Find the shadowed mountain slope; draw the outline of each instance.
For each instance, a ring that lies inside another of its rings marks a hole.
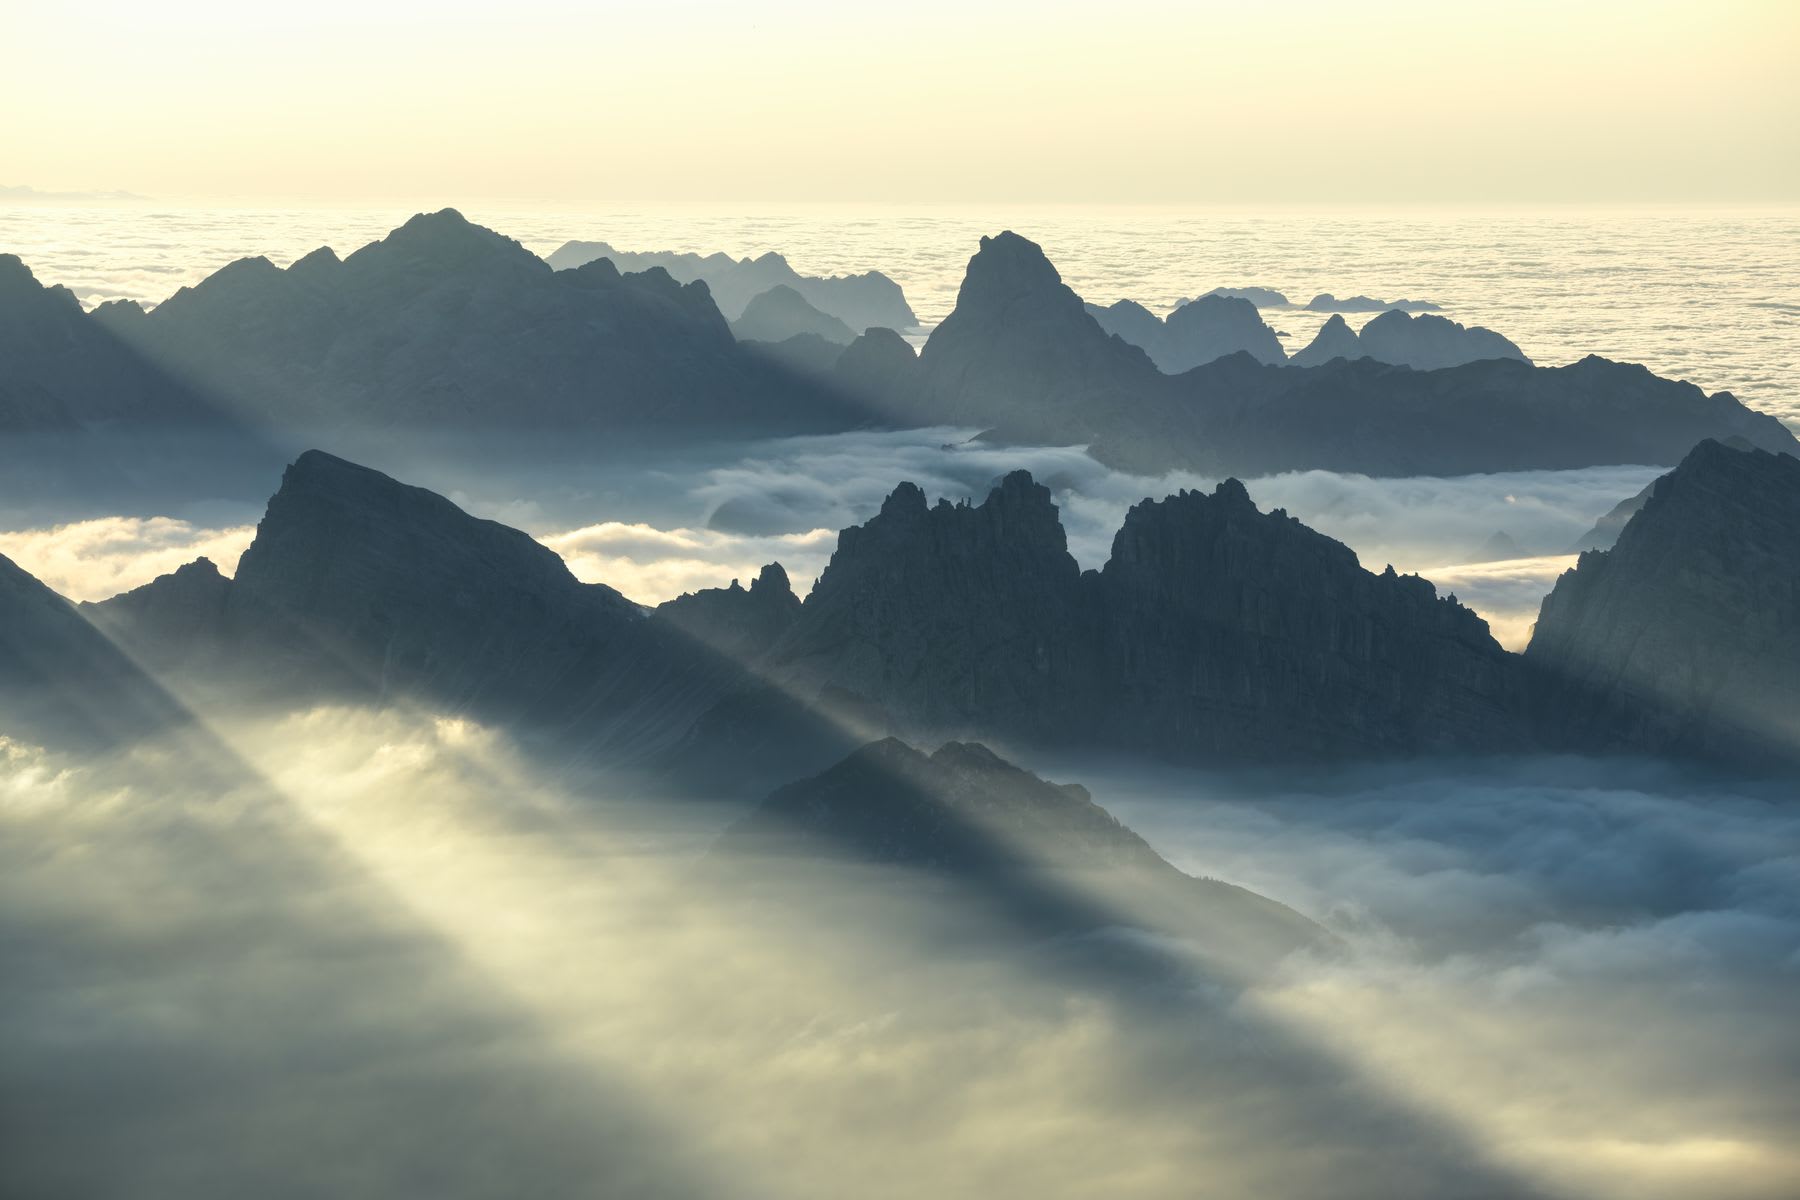
[[[1526,658],[1548,676],[1544,717],[1555,734],[1577,745],[1692,754],[1729,761],[1748,758],[1800,762],[1800,458],[1703,442],[1655,486],[1610,550],[1585,552],[1545,599]]]

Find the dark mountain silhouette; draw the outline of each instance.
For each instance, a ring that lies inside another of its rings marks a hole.
[[[237,261],[146,314],[103,308],[93,319],[166,369],[237,405],[237,415],[253,424],[300,430],[372,427],[620,430],[638,428],[813,430],[858,422],[829,392],[740,347],[702,284],[680,285],[661,270],[623,276],[606,260],[558,273],[521,246],[446,210],[413,218],[393,233],[342,260],[322,249],[283,270],[261,258]]]
[[[1140,505],[1129,515],[1103,571],[1083,574],[1071,556],[1047,489],[1015,471],[979,506],[928,505],[918,488],[903,484],[865,526],[846,530],[794,627],[772,652],[768,668],[807,694],[829,687],[880,706],[896,727],[926,737],[977,735],[1027,743],[1127,747],[1172,757],[1221,762],[1503,748],[1525,741],[1515,659],[1494,643],[1482,621],[1417,578],[1364,572],[1349,549],[1281,514],[1260,514],[1234,480],[1210,496],[1192,492]]]
[[[1625,463],[1674,463],[1701,438],[1738,435],[1765,449],[1785,450],[1800,444],[1776,418],[1747,409],[1731,396],[1656,377],[1643,368],[1591,357],[1565,367],[1539,368],[1511,359],[1482,360],[1440,370],[1414,370],[1364,359],[1306,367],[1267,367],[1237,353],[1173,377],[1163,375],[1142,351],[1103,330],[1035,245],[1011,233],[985,239],[970,265],[954,312],[934,331],[920,357],[922,383],[913,420],[971,425],[1008,441],[1088,444],[1095,457],[1118,468],[1152,475],[1180,468],[1215,475],[1259,475],[1290,470],[1318,469],[1382,475],[1457,474]]]
[[[0,433],[80,429],[84,427],[155,422],[180,425],[204,422],[213,415],[198,394],[149,362],[105,326],[85,313],[74,295],[63,287],[43,287],[18,257],[0,254]],[[134,304],[129,311],[142,315]]]
[[[1196,763],[1292,762],[1514,750],[1542,744],[1712,754],[1759,711],[1790,722],[1795,659],[1800,459],[1704,444],[1668,478],[1611,554],[1588,554],[1548,599],[1528,659],[1501,650],[1480,618],[1417,577],[1365,571],[1349,549],[1279,512],[1260,513],[1236,480],[1133,507],[1102,570],[1082,572],[1071,556],[1050,493],[1022,471],[1005,477],[981,505],[929,504],[917,486],[901,484],[871,521],[844,531],[831,562],[803,603],[774,564],[749,587],[711,588],[647,612],[608,588],[575,580],[558,557],[520,532],[466,515],[441,497],[314,451],[290,467],[231,583],[200,563],[86,611],[132,658],[284,702],[322,696],[406,698],[540,731],[612,760],[673,762],[733,778],[785,776],[873,736],[997,739],[1005,745],[1134,752]]]
[[[1246,299],[1209,294],[1179,306],[1165,318],[1159,318],[1134,301],[1122,300],[1107,308],[1091,304],[1084,306],[1104,330],[1144,349],[1164,373],[1176,374],[1232,353],[1245,352],[1262,363],[1281,363],[1287,357],[1274,330],[1263,322],[1255,305]]]
[[[1371,313],[1390,311],[1417,312],[1431,312],[1440,311],[1442,306],[1431,301],[1400,299],[1388,302],[1361,295],[1340,299],[1330,293],[1322,293],[1317,295],[1304,306],[1308,311],[1329,312]]]
[[[0,734],[30,744],[89,749],[110,748],[184,723],[185,713],[131,658],[85,620],[75,607],[5,557],[0,557]]]
[[[858,336],[844,322],[815,308],[797,291],[785,285],[778,285],[751,299],[741,316],[731,322],[732,333],[741,341],[782,342],[797,335],[810,334],[837,345],[848,346]]]
[[[907,330],[919,324],[898,284],[877,270],[855,275],[824,277],[803,276],[794,271],[783,256],[772,251],[755,258],[735,259],[720,253],[703,256],[693,253],[620,251],[603,242],[570,241],[548,256],[549,266],[561,272],[605,257],[622,271],[635,272],[659,269],[681,282],[705,281],[721,313],[733,320],[742,315],[753,298],[776,286],[789,286],[818,310],[836,317],[858,333],[875,326]]]
[[[686,594],[658,606],[654,616],[698,642],[718,650],[735,660],[747,662],[761,655],[798,621],[803,604],[793,591],[785,570],[777,563],[765,565],[747,590],[734,579],[728,588],[702,590]]]
[[[1236,966],[1268,961],[1300,946],[1325,943],[1323,930],[1292,910],[1237,886],[1184,875],[1107,812],[1080,785],[1054,785],[1006,761],[981,744],[950,742],[929,756],[894,738],[863,745],[823,772],[781,787],[719,839],[713,858],[749,862],[777,858],[784,873],[809,863],[869,864],[910,869],[969,895],[964,910],[974,920],[995,909],[1014,924],[1041,932],[1073,932],[1122,925],[1182,934]]]
[[[1644,505],[1664,477],[1660,476],[1637,493],[1621,501],[1601,517],[1576,543],[1568,552],[1579,553],[1583,551],[1608,549],[1615,544],[1626,524]],[[1746,451],[1757,448],[1743,437],[1733,436],[1716,440],[1729,448]]]
[[[1586,551],[1545,600],[1526,657],[1547,679],[1543,713],[1548,729],[1580,746],[1694,754],[1726,761],[1763,760],[1800,761],[1800,459],[1704,441],[1656,485],[1609,550]]]

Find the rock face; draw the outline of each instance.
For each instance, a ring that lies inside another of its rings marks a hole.
[[[846,530],[791,633],[774,648],[769,667],[808,693],[830,687],[880,706],[896,728],[920,736],[981,735],[1039,744],[1142,749],[1159,756],[1210,763],[1507,748],[1524,744],[1526,734],[1516,660],[1493,641],[1482,621],[1417,578],[1364,572],[1349,549],[1280,514],[1260,514],[1234,480],[1210,496],[1192,492],[1136,507],[1115,540],[1112,558],[1100,573],[1083,575],[1070,555],[1048,491],[1020,471],[1007,477],[982,506],[929,505],[918,488],[904,484],[866,526]]]
[[[893,738],[863,746],[822,773],[779,788],[721,837],[713,857],[751,861],[775,857],[789,864],[825,861],[909,868],[961,888],[970,904],[1000,905],[1005,917],[1044,932],[1068,932],[1113,925],[1131,925],[1199,936],[1207,947],[1237,963],[1270,958],[1322,939],[1322,930],[1294,911],[1239,887],[1186,876],[1093,801],[1084,787],[1052,784],[1003,760],[982,744],[949,742],[929,756]]]
[[[1800,459],[1706,441],[1661,480],[1610,550],[1585,552],[1545,600],[1526,657],[1544,675],[1546,728],[1578,745],[1692,754],[1725,760],[1800,761],[1800,530]]]
[[[776,286],[786,286],[803,296],[810,305],[842,321],[856,334],[872,327],[911,329],[919,324],[898,284],[880,272],[871,271],[856,275],[824,277],[803,276],[795,272],[783,256],[772,251],[756,258],[735,259],[723,254],[700,255],[691,253],[621,251],[603,242],[570,241],[548,256],[549,266],[561,272],[602,258],[610,260],[621,271],[636,272],[659,269],[681,282],[705,281],[721,312],[733,320],[742,315],[753,298]]]
[[[1302,367],[1320,366],[1337,359],[1352,360],[1368,356],[1367,350],[1361,345],[1356,333],[1340,315],[1334,313],[1325,323],[1312,341],[1289,360],[1291,365]]]
[[[808,334],[841,346],[848,346],[857,336],[844,322],[814,307],[797,291],[785,285],[778,285],[751,299],[741,316],[731,323],[732,332],[741,341],[782,342],[797,335]]]
[[[234,415],[252,424],[298,430],[368,426],[590,430],[668,426],[814,429],[855,423],[829,394],[739,347],[703,284],[681,285],[660,270],[624,276],[605,260],[557,273],[517,243],[447,211],[414,217],[395,232],[339,261],[328,251],[315,252],[283,271],[264,259],[242,259],[140,317],[101,316],[102,323],[148,358],[235,406]]]
[[[1369,356],[1379,361],[1412,367],[1417,370],[1433,370],[1489,359],[1512,359],[1529,363],[1529,359],[1509,340],[1490,330],[1480,327],[1466,327],[1448,319],[1427,314],[1412,316],[1396,309],[1379,315],[1367,323],[1358,334],[1358,342]]]
[[[1663,477],[1658,477],[1634,495],[1621,501],[1598,519],[1569,551],[1574,554],[1589,550],[1604,550],[1612,547],[1628,522],[1643,506],[1654,492]],[[1757,448],[1751,442],[1738,436],[1717,439],[1725,447],[1745,451]]]
[[[80,615],[75,607],[6,558],[0,556],[0,735],[36,745],[97,749],[119,745],[184,723],[186,714],[131,659]]]
[[[1274,330],[1262,321],[1255,305],[1246,299],[1209,294],[1179,306],[1162,320],[1137,303],[1124,299],[1105,309],[1089,303],[1086,308],[1104,330],[1144,349],[1163,373],[1175,374],[1240,351],[1264,363],[1281,363],[1287,357]]]
[[[1279,512],[1259,513],[1240,484],[1228,479],[1210,495],[1191,491],[1136,506],[1115,538],[1111,557],[1101,573],[1108,728],[1115,743],[1174,749],[1208,760],[1318,758],[1517,747],[1526,741],[1515,659],[1494,642],[1482,620],[1417,577],[1365,572],[1350,549]]]
[[[1566,367],[1536,368],[1514,358],[1485,359],[1443,369],[1406,369],[1367,359],[1277,369],[1234,354],[1172,377],[1163,374],[1140,349],[1105,333],[1035,245],[1011,233],[986,239],[970,264],[955,310],[933,333],[920,356],[921,387],[907,423],[949,423],[989,430],[1000,438],[1043,444],[1085,443],[1103,463],[1135,473],[1160,474],[1179,468],[1221,477],[1316,469],[1384,476],[1450,474],[1676,462],[1701,438],[1738,436],[1769,450],[1794,450],[1800,443],[1776,418],[1747,409],[1728,393],[1706,394],[1691,385],[1657,378],[1645,369],[1591,357]],[[1435,338],[1435,318],[1377,317]]]
[[[1046,740],[1074,728],[1089,702],[1071,686],[1093,677],[1093,639],[1080,576],[1047,490],[1022,471],[1007,476],[981,506],[929,505],[921,489],[902,483],[868,523],[842,531],[837,551],[806,600],[799,623],[772,653],[776,669],[812,695],[829,689],[860,696],[889,713],[900,729],[941,732],[978,730],[987,734]]]

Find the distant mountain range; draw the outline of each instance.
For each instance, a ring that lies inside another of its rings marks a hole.
[[[1315,342],[1283,367],[1281,346],[1247,300],[1203,297],[1160,320],[1133,304],[1090,311],[1033,243],[1008,232],[986,240],[970,262],[955,308],[916,355],[895,331],[834,317],[795,284],[771,285],[747,300],[734,333],[705,282],[679,283],[660,268],[622,275],[607,258],[557,272],[514,242],[447,211],[422,216],[342,260],[324,248],[281,270],[263,258],[238,261],[149,311],[122,301],[85,313],[66,290],[41,286],[15,257],[0,260],[0,432],[64,435],[63,453],[86,431],[239,429],[304,444],[310,435],[374,429],[398,435],[549,431],[567,446],[642,431],[689,440],[947,424],[985,430],[991,441],[1086,445],[1105,464],[1149,475],[1180,469],[1216,476],[1317,469],[1384,475],[1442,475],[1615,464],[1675,464],[1699,439],[1736,437],[1771,451],[1793,449],[1796,439],[1777,419],[1638,368],[1590,357],[1567,367],[1535,368],[1499,336],[1432,317],[1385,312],[1356,334],[1334,317]],[[1479,354],[1481,360],[1417,371],[1377,361],[1382,355],[1429,367]],[[1108,330],[1109,326],[1153,345],[1153,354]]]
[[[982,505],[931,504],[912,484],[898,487],[874,519],[844,531],[831,562],[803,603],[773,566],[749,588],[707,590],[646,611],[605,586],[577,582],[555,555],[516,530],[470,517],[439,496],[314,451],[289,469],[232,581],[199,564],[84,611],[129,656],[200,688],[279,705],[324,697],[405,698],[548,734],[600,758],[718,768],[729,778],[783,778],[884,734],[925,741],[976,738],[1006,746],[1125,751],[1202,764],[1323,761],[1549,748],[1708,754],[1752,743],[1768,758],[1780,747],[1751,720],[1791,721],[1800,631],[1800,459],[1703,443],[1667,478],[1612,551],[1590,553],[1553,593],[1525,656],[1501,650],[1478,617],[1419,578],[1366,572],[1348,549],[1280,513],[1260,513],[1235,481],[1134,507],[1103,570],[1082,572],[1068,554],[1050,493],[1021,471],[1005,477]],[[15,569],[17,655],[65,642],[75,613]]]
[[[547,257],[550,266],[559,271],[580,267],[600,258],[608,259],[622,272],[641,272],[660,269],[679,282],[705,281],[720,311],[733,322],[743,315],[753,299],[778,286],[790,288],[818,310],[841,321],[857,334],[875,326],[905,331],[919,325],[898,284],[877,270],[856,275],[821,277],[800,275],[780,253],[768,252],[756,258],[735,259],[720,253],[703,256],[694,253],[621,251],[603,242],[569,241]]]

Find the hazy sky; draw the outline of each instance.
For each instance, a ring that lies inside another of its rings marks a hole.
[[[1019,0],[869,4],[677,0],[623,3],[320,0],[247,6],[228,0],[94,0],[81,4],[2,2],[0,37],[11,49],[0,89],[0,183],[54,190],[129,190],[156,196],[318,201],[514,199],[579,205],[674,200],[1201,203],[1582,202],[1784,202],[1800,199],[1800,4],[1784,0],[1455,3]]]

